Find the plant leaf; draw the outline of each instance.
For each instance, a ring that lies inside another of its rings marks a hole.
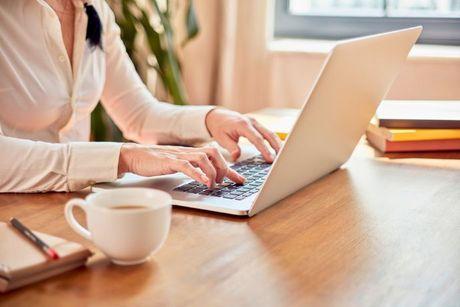
[[[192,39],[199,33],[199,25],[196,14],[194,6],[193,0],[189,0],[186,14],[186,18],[185,23],[187,32],[187,36],[183,41],[181,45],[183,46],[189,42]]]
[[[150,49],[156,57],[158,64],[158,71],[161,72],[159,75],[165,87],[172,98],[175,104],[180,105],[186,104],[185,89],[178,63],[178,59],[174,52],[174,47],[172,39],[172,32],[170,32],[171,37],[167,35],[167,28],[169,24],[169,20],[165,20],[163,24],[166,33],[159,34],[151,25],[146,10],[141,9],[141,16],[139,20],[146,34],[147,41]],[[161,38],[162,35],[166,36],[164,41],[165,45],[163,47]],[[162,14],[157,5],[159,15]],[[163,16],[162,20],[166,19]]]
[[[124,0],[126,1],[122,1],[122,10],[123,18],[117,18],[117,22],[119,22],[121,31],[121,37],[125,45],[128,54],[133,61],[136,66],[134,54],[135,50],[135,40],[137,35],[136,22],[134,15],[131,11],[129,7],[129,0]]]
[[[171,16],[171,0],[166,0],[166,7],[165,16],[169,19]]]
[[[164,61],[165,56],[164,51],[162,48],[160,34],[154,29],[150,23],[147,13],[144,9],[140,9],[141,13],[141,17],[138,20],[142,26],[145,32],[146,36],[147,42],[151,51],[152,51],[156,58],[160,66],[161,66]]]
[[[175,51],[175,47],[173,37],[173,29],[171,25],[171,21],[167,18],[165,14],[159,7],[157,0],[150,0],[156,12],[159,16],[164,29],[163,37],[164,49],[164,54],[165,56],[164,61],[159,62],[159,66],[164,75],[163,83],[168,90],[173,99],[174,103],[178,105],[182,105],[187,104],[187,100],[185,92],[185,87],[183,83],[179,61]]]
[[[152,64],[148,64],[148,66],[154,69],[158,74],[162,80],[164,79],[164,75],[162,71],[158,65],[157,64],[153,65]]]

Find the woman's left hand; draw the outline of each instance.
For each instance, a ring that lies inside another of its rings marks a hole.
[[[233,160],[236,160],[241,154],[241,150],[238,144],[239,137],[245,137],[255,146],[262,155],[266,161],[270,163],[274,161],[274,157],[265,142],[266,139],[277,154],[281,147],[281,142],[278,136],[259,123],[254,119],[233,111],[217,108],[209,112],[206,117],[206,125],[212,137],[216,140],[218,144],[225,148],[230,153]]]

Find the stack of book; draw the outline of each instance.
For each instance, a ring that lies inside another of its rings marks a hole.
[[[394,101],[388,100],[382,102],[368,128],[366,134],[369,143],[378,149],[383,152],[404,152],[427,151],[445,151],[460,150],[460,101]]]

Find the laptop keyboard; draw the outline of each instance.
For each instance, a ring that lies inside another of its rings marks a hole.
[[[243,185],[235,184],[226,178],[223,182],[214,189],[210,189],[206,186],[196,181],[193,181],[182,185],[175,188],[174,191],[178,191],[188,193],[206,195],[228,199],[232,199],[240,201],[258,192],[266,177],[271,166],[271,164],[265,162],[261,156],[255,156],[255,157],[236,163],[230,167],[245,177],[246,181]]]

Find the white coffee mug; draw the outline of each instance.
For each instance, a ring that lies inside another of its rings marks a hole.
[[[149,256],[159,249],[167,238],[170,226],[172,197],[167,193],[158,190],[143,188],[121,188],[114,190],[109,190],[91,194],[84,199],[72,199],[67,202],[65,208],[65,217],[72,229],[85,238],[91,241],[116,264],[125,265],[139,264],[148,260]],[[87,229],[78,223],[73,214],[74,205],[82,208],[86,215]]]

